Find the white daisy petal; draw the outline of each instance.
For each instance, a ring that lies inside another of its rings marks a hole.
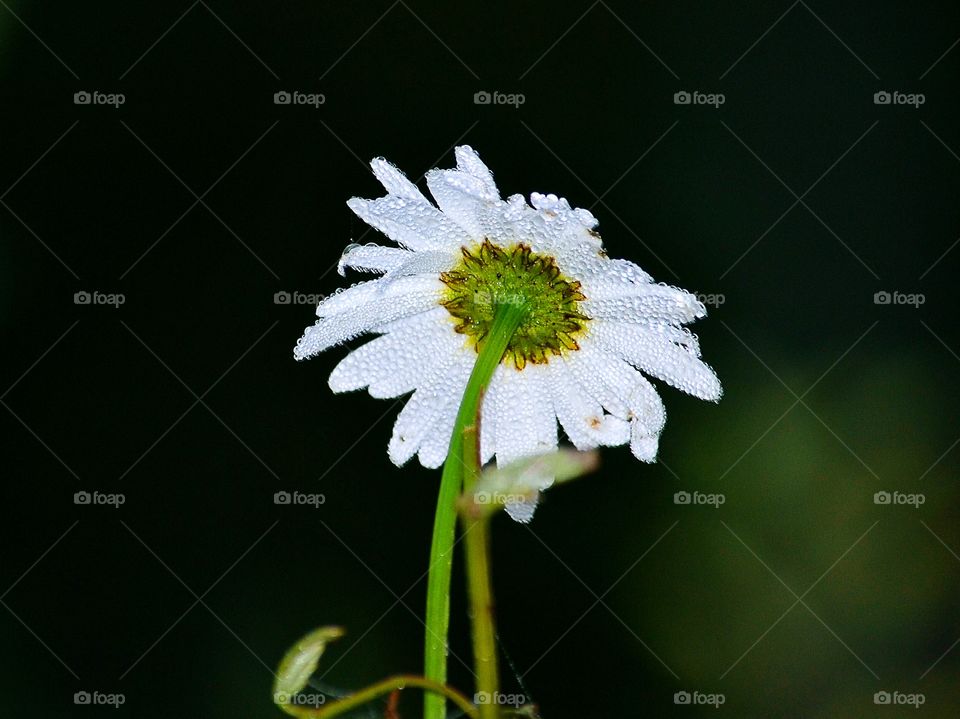
[[[482,236],[491,238],[504,237],[523,237],[527,243],[534,247],[534,236],[521,221],[525,209],[529,211],[524,202],[522,196],[517,195],[511,198],[507,202],[493,203],[480,203],[477,207],[477,220],[479,224]],[[519,200],[519,208],[516,204]]]
[[[433,429],[447,402],[459,403],[475,360],[474,354],[462,350],[452,353],[448,352],[441,356],[437,356],[431,364],[422,384],[418,388],[398,416],[388,447],[389,458],[398,466],[405,463],[419,451],[425,439]]]
[[[620,446],[628,442],[630,435],[630,423],[618,417],[608,414],[606,414],[600,427],[596,429],[596,433],[599,445],[611,447]]]
[[[652,435],[659,435],[663,428],[666,420],[666,412],[663,402],[653,385],[637,370],[624,361],[614,356],[609,356],[609,361],[605,363],[606,370],[600,378],[610,392],[617,392],[619,399],[628,407],[630,421],[640,424],[646,433]]]
[[[374,174],[388,192],[390,194],[407,199],[427,203],[426,199],[414,183],[409,180],[403,172],[383,158],[375,158],[371,163]]]
[[[431,193],[444,215],[452,219],[472,238],[479,241],[484,235],[479,217],[481,205],[486,201],[483,196],[485,189],[483,183],[476,178],[463,172],[453,171],[432,170],[426,174],[426,181]]]
[[[395,397],[414,390],[420,377],[420,357],[410,355],[407,345],[409,338],[402,337],[402,333],[396,332],[380,336],[366,343],[346,356],[334,369],[328,379],[328,384],[333,392],[340,393],[359,390],[370,385],[370,396],[381,399]]]
[[[344,253],[338,265],[338,273],[343,277],[347,268],[360,271],[384,273],[387,281],[401,277],[420,274],[431,274],[434,278],[440,273],[452,268],[460,257],[448,251],[430,251],[414,252],[403,249],[385,247],[377,245],[355,246]]]
[[[343,253],[337,267],[338,273],[343,277],[347,268],[360,271],[384,273],[398,268],[417,254],[403,249],[386,247],[374,245],[352,247]]]
[[[539,454],[556,448],[558,444],[556,414],[553,408],[550,387],[550,373],[547,366],[528,365],[522,372],[502,364],[495,372],[485,394],[481,408],[481,439],[480,443],[481,461],[486,463],[496,453],[498,464],[505,464],[520,458]],[[522,418],[517,416],[518,408],[525,414]],[[520,393],[525,402],[520,402],[516,393]]]
[[[690,322],[705,315],[706,311],[703,305],[694,295],[672,287],[658,284],[648,284],[637,287],[629,293],[612,296],[612,292],[603,293],[603,289],[613,289],[593,287],[588,282],[582,289],[588,299],[581,304],[583,312],[592,318],[608,318],[642,322],[657,318],[680,324]]]
[[[588,298],[595,300],[617,298],[647,292],[653,283],[653,278],[634,263],[627,261],[592,256],[583,261],[584,266],[578,269],[578,276]]]
[[[662,400],[654,387],[640,372],[618,357],[598,350],[597,371],[596,376],[604,388],[600,400],[606,408],[608,402],[618,402],[626,407],[627,414],[618,416],[629,418],[631,426],[631,450],[635,456],[643,461],[651,462],[655,460],[658,446],[658,440],[666,420],[666,412]]]
[[[453,254],[449,252],[433,251],[423,251],[421,252],[408,253],[410,256],[403,264],[389,272],[385,279],[392,281],[397,278],[415,275],[430,275],[432,279],[436,278],[439,274],[453,268],[460,259],[460,253]]]
[[[598,326],[614,324],[635,324],[636,328],[632,332],[631,336],[640,336],[648,338],[652,341],[661,341],[678,345],[695,357],[700,358],[699,340],[695,334],[685,327],[679,327],[672,323],[655,317],[641,318],[625,314],[616,318],[595,318],[594,324]]]
[[[459,409],[460,397],[451,396],[443,399],[447,400],[440,405],[431,430],[426,436],[418,451],[418,458],[422,466],[429,468],[438,468],[443,464],[447,456],[457,413]]]
[[[622,419],[629,419],[630,410],[615,383],[613,389],[604,379],[612,369],[616,370],[615,364],[624,365],[623,361],[587,341],[581,345],[581,349],[570,355],[567,365],[578,384],[608,412]]]
[[[492,174],[489,169],[480,159],[476,152],[470,146],[458,146],[455,151],[458,169],[476,178],[483,184],[485,197],[491,201],[499,201],[499,193]]]
[[[647,434],[641,422],[633,421],[631,428],[631,435],[630,448],[633,455],[638,459],[645,462],[654,462],[657,456],[659,441],[659,434]]]
[[[593,449],[599,446],[616,446],[624,444],[629,440],[629,423],[622,419],[603,412],[602,406],[581,388],[574,379],[565,361],[550,362],[547,366],[550,370],[553,403],[560,423],[572,443],[579,450]]]
[[[297,344],[294,353],[296,359],[301,360],[369,331],[373,331],[392,321],[430,310],[436,306],[438,293],[436,289],[426,289],[395,296],[385,296],[370,300],[363,304],[344,310],[333,316],[321,317],[314,326],[308,328]]]
[[[547,365],[528,365],[522,372],[507,366],[500,366],[496,372],[501,373],[500,395],[508,398],[505,411],[497,418],[496,429],[497,465],[503,466],[519,459],[556,450],[558,444],[556,415],[551,398],[549,371]],[[531,521],[538,502],[538,497],[526,500],[508,500],[505,505],[506,512],[515,520],[525,523]],[[527,481],[542,491],[554,483],[554,475],[543,474],[535,477],[526,477]]]
[[[498,415],[503,412],[505,421],[509,421],[509,396],[501,399],[502,377],[503,367],[499,367],[495,372],[489,384],[482,400],[480,416],[480,457],[482,465],[489,462],[496,452],[496,436]]]
[[[470,238],[458,224],[444,215],[430,203],[410,200],[399,196],[390,195],[376,200],[366,200],[354,197],[346,203],[361,219],[401,245],[415,251],[451,249],[468,242]]]
[[[504,508],[508,515],[514,520],[523,524],[527,524],[531,522],[539,502],[540,493],[538,491],[535,497],[518,501],[512,500],[505,503]]]
[[[702,399],[718,401],[722,395],[722,388],[713,370],[689,351],[651,332],[646,327],[622,322],[602,321],[595,320],[590,325],[590,335],[605,347],[644,372],[663,381],[680,390]]]
[[[555,450],[558,444],[556,414],[553,407],[549,382],[548,365],[528,365],[521,372],[510,366],[502,365],[496,370],[500,380],[499,395],[507,401],[501,403],[495,426],[497,463],[501,466],[519,459]]]
[[[381,278],[358,283],[350,287],[339,290],[321,301],[317,306],[316,313],[318,317],[331,317],[369,302],[392,297],[429,290],[441,292],[443,285],[435,275],[427,277],[410,277],[392,282],[388,282]]]
[[[449,324],[432,312],[428,312],[396,322],[394,329],[364,344],[346,356],[334,369],[328,381],[330,388],[336,393],[354,391],[367,387],[370,395],[375,398],[393,398],[414,390],[423,377],[423,367],[440,351],[454,351],[453,340],[458,339],[462,345],[462,338],[453,338]]]

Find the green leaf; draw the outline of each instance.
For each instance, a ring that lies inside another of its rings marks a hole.
[[[300,639],[286,654],[279,665],[274,685],[274,701],[281,707],[289,702],[289,698],[303,689],[315,671],[328,643],[341,637],[346,633],[342,628],[334,626],[325,626],[314,630]]]

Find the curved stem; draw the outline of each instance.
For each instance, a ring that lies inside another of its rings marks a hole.
[[[395,675],[367,687],[349,696],[326,706],[316,708],[308,707],[300,707],[289,703],[280,705],[284,712],[300,719],[331,719],[392,691],[404,689],[411,686],[421,688],[428,692],[427,696],[437,696],[442,701],[444,697],[449,698],[471,719],[480,719],[476,707],[461,693],[444,685],[416,675]]]
[[[489,334],[482,342],[478,357],[466,387],[456,419],[441,479],[431,548],[427,594],[424,673],[429,680],[445,685],[447,673],[447,639],[449,626],[450,592],[453,547],[457,514],[456,501],[462,490],[465,470],[468,462],[478,463],[474,451],[469,458],[464,458],[464,429],[476,423],[481,397],[526,311],[525,307],[519,304],[498,304]],[[445,702],[442,696],[427,694],[424,701],[424,719],[443,719],[445,712]]]

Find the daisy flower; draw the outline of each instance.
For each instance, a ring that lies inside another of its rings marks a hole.
[[[558,448],[558,424],[578,450],[627,444],[636,458],[653,463],[666,416],[663,401],[645,374],[701,399],[719,401],[723,389],[713,370],[701,360],[697,337],[683,326],[707,314],[703,305],[692,293],[657,282],[633,262],[606,257],[593,214],[551,194],[514,195],[502,200],[491,173],[471,147],[456,147],[457,169],[429,171],[425,179],[436,206],[397,168],[380,157],[370,163],[388,194],[375,200],[353,198],[346,203],[360,218],[395,242],[396,246],[350,245],[338,264],[341,275],[348,269],[381,275],[325,298],[317,307],[318,320],[299,340],[293,353],[299,361],[364,334],[379,335],[348,354],[333,371],[328,382],[334,393],[366,388],[373,398],[392,398],[413,392],[397,419],[388,448],[389,459],[400,466],[416,455],[424,467],[438,468],[446,458],[457,411],[481,342],[491,326],[496,302],[522,302],[528,309],[492,378],[480,408],[480,461],[495,459],[499,466]],[[506,507],[516,520],[530,521],[536,501]],[[552,477],[539,477],[541,489],[550,485]]]

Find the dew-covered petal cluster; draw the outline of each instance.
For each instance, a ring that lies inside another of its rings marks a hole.
[[[690,292],[659,283],[631,261],[606,258],[593,214],[551,194],[532,193],[528,202],[518,194],[502,200],[490,170],[469,146],[456,147],[456,169],[430,171],[425,178],[432,202],[401,171],[380,157],[370,164],[388,194],[375,200],[352,198],[347,204],[359,217],[394,242],[394,246],[350,245],[337,268],[377,275],[328,297],[317,306],[318,322],[308,328],[293,352],[298,361],[362,335],[376,335],[342,359],[329,378],[334,392],[366,389],[376,399],[412,395],[397,418],[388,447],[389,458],[400,466],[416,455],[424,467],[439,467],[445,460],[458,408],[484,332],[484,288],[489,278],[491,298],[506,287],[541,314],[520,328],[492,379],[481,406],[480,459],[502,465],[557,449],[560,429],[578,450],[624,445],[641,461],[654,462],[667,413],[650,377],[703,400],[719,401],[723,389],[713,370],[702,361],[698,340],[684,325],[705,316],[705,306]],[[518,522],[531,520],[537,501],[507,503],[507,510]],[[534,478],[541,490],[551,486],[553,476]]]

